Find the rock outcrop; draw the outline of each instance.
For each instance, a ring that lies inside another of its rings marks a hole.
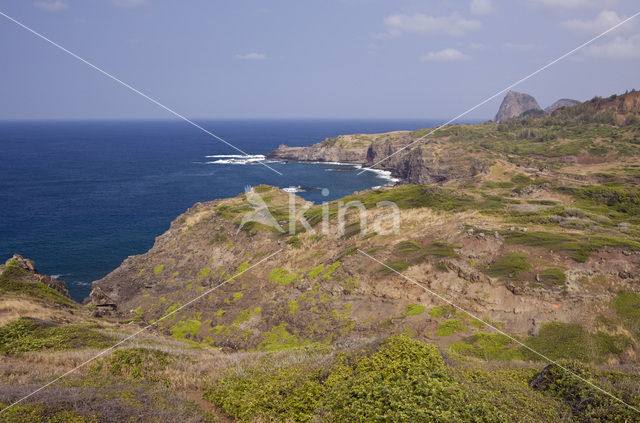
[[[560,99],[555,102],[551,105],[544,109],[544,112],[548,114],[551,113],[556,110],[563,107],[569,107],[580,103],[579,101],[571,99]]]
[[[530,95],[513,91],[509,91],[503,100],[497,113],[494,119],[495,122],[500,123],[519,116],[524,113],[532,110],[536,110],[542,111],[535,98]]]
[[[282,145],[276,150],[268,154],[267,158],[308,162],[337,162],[354,164],[389,171],[393,177],[401,179],[404,183],[417,184],[426,184],[441,183],[473,176],[488,170],[488,162],[473,156],[462,147],[453,148],[436,139],[425,138],[415,143],[421,136],[417,133],[406,131],[400,131],[382,135],[376,133],[368,140],[369,144],[365,147],[351,144],[332,145],[334,139],[327,139],[311,146],[303,147],[291,147]]]
[[[24,279],[28,280],[35,283],[39,282],[42,283],[48,287],[53,289],[65,297],[70,298],[69,293],[64,282],[47,275],[42,274],[36,270],[34,261],[23,257],[15,253],[12,258],[7,261],[4,266],[0,266],[0,274],[11,267],[16,267],[23,270],[25,272]]]

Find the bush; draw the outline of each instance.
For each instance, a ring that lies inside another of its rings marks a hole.
[[[267,357],[259,366],[247,369],[229,369],[205,394],[205,398],[213,402],[229,415],[242,421],[310,422],[315,421],[340,422],[499,422],[514,421],[531,423],[561,421],[558,404],[529,388],[526,383],[533,373],[528,370],[501,370],[496,378],[493,373],[475,369],[453,369],[446,365],[437,347],[409,338],[403,334],[389,338],[377,346],[339,354],[327,362],[327,356],[310,355],[305,363],[285,366]]]

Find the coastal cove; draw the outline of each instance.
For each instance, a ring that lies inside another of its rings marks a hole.
[[[336,199],[357,191],[388,183],[387,173],[369,172],[357,175],[356,167],[329,163],[314,164],[274,161],[268,164],[281,172],[281,176],[256,163],[240,164],[237,152],[182,122],[159,121],[32,122],[0,122],[0,148],[3,152],[3,164],[0,168],[0,201],[5,205],[0,212],[0,255],[5,258],[18,253],[35,260],[39,270],[65,281],[73,299],[80,301],[88,295],[91,283],[113,270],[128,256],[144,252],[152,246],[155,238],[166,230],[173,219],[197,202],[234,196],[244,191],[246,186],[264,183],[284,188],[291,187],[314,188],[297,194],[310,201],[317,202]],[[202,122],[205,127],[251,155],[266,155],[280,145],[305,146],[342,134],[361,133],[377,133],[400,129],[411,130],[438,125],[438,120],[227,120]],[[323,196],[320,188],[329,188],[329,196]]]

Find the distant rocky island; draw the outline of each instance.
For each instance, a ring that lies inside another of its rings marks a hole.
[[[579,101],[570,99],[560,99],[548,107],[542,110],[535,98],[529,94],[512,91],[509,91],[504,98],[494,119],[494,122],[501,123],[507,120],[519,117],[524,114],[531,116],[537,115],[548,114],[560,108],[571,106],[581,103]]]

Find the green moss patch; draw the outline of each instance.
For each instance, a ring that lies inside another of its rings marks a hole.
[[[269,275],[269,279],[281,285],[286,286],[290,284],[298,278],[298,274],[294,272],[289,273],[286,269],[282,268],[275,268],[270,271]]]
[[[414,316],[422,314],[425,310],[425,306],[418,304],[410,304],[406,306],[405,311],[405,315],[408,316]]]
[[[185,320],[177,322],[171,329],[171,332],[174,338],[178,340],[189,340],[197,335],[200,330],[202,324],[199,320],[193,319]]]
[[[462,332],[466,331],[466,326],[462,320],[458,318],[452,318],[438,323],[436,335],[444,337],[445,336],[449,336],[455,333]]]

